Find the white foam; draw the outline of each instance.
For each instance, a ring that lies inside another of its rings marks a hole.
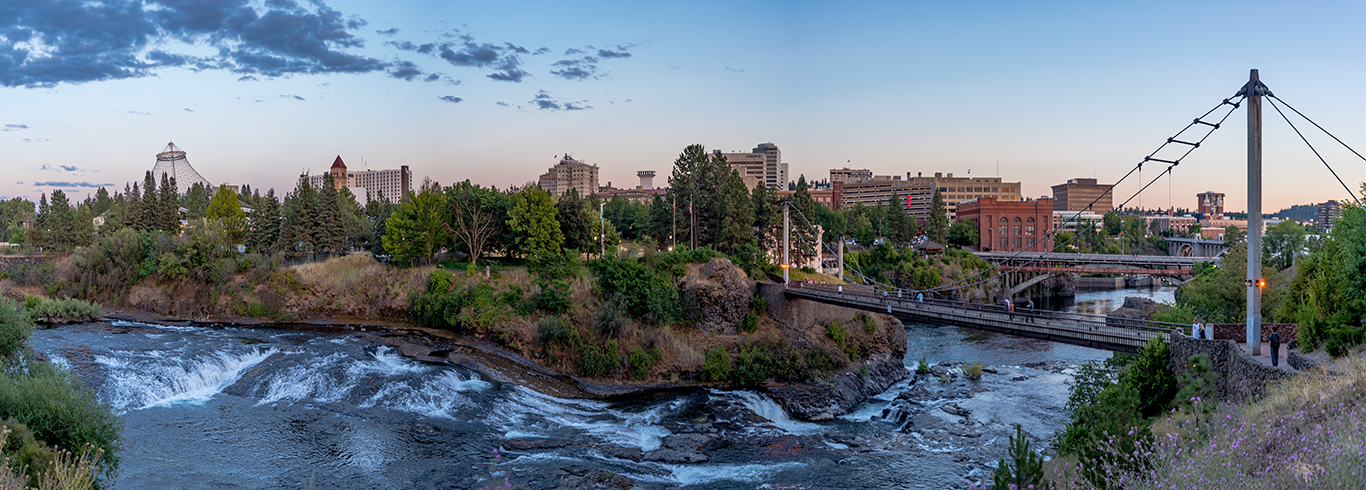
[[[386,384],[366,402],[361,405],[362,409],[383,402],[387,407],[436,418],[451,418],[456,409],[474,404],[465,393],[483,391],[492,385],[472,373],[467,379],[454,370],[448,370],[431,378],[424,380],[420,388],[414,389],[408,383],[394,382]]]
[[[780,471],[805,466],[801,463],[790,462],[768,465],[757,464],[741,465],[712,465],[702,466],[660,465],[670,472],[673,481],[685,486],[723,481],[758,482]]]
[[[659,404],[639,413],[626,412],[610,409],[607,403],[590,400],[563,399],[543,394],[518,386],[508,400],[511,402],[493,415],[504,432],[504,438],[525,437],[540,437],[560,427],[570,427],[612,444],[635,447],[648,451],[660,448],[662,438],[671,434],[667,429],[656,425],[661,419],[666,404]]]
[[[118,357],[96,356],[95,361],[109,368],[110,374],[108,387],[110,405],[119,411],[177,404],[202,404],[236,382],[245,370],[250,369],[279,351],[272,349],[257,349],[239,354],[219,352],[212,357],[202,360],[164,360],[158,350],[135,354],[142,359],[135,357]]]
[[[268,383],[265,394],[256,404],[260,405],[284,400],[294,402],[311,398],[321,402],[340,401],[355,385],[354,381],[345,379],[340,382],[327,375],[328,368],[344,360],[345,356],[339,352],[317,359],[310,363],[295,365],[272,376]]]
[[[788,415],[776,402],[764,395],[748,391],[737,391],[729,392],[712,390],[712,393],[730,398],[746,407],[756,414],[770,421],[775,426],[791,434],[815,434],[825,432],[825,427],[817,424],[793,420]]]

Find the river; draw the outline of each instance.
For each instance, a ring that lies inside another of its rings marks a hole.
[[[34,333],[34,349],[71,369],[123,417],[126,443],[115,489],[205,488],[475,488],[506,481],[513,488],[553,488],[599,478],[603,470],[627,477],[645,488],[961,488],[964,477],[978,478],[1006,452],[1007,435],[1018,422],[1040,446],[1066,423],[1067,384],[1078,363],[1109,357],[1106,351],[943,326],[907,324],[909,370],[922,358],[932,364],[980,361],[997,372],[974,382],[961,376],[961,366],[936,366],[943,377],[922,376],[904,381],[831,422],[811,423],[792,420],[768,397],[752,391],[689,390],[609,402],[555,398],[515,385],[486,381],[460,367],[420,364],[340,331],[204,326],[168,326],[116,321],[65,326]],[[704,442],[707,463],[640,462],[639,453],[679,441],[682,434]],[[1117,307],[1126,291],[1079,294],[1074,308]]]

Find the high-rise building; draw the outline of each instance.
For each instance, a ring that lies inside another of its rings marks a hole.
[[[1341,206],[1339,202],[1335,200],[1331,200],[1317,205],[1317,214],[1314,222],[1315,226],[1320,233],[1326,232],[1331,229],[1334,223],[1341,215]]]
[[[364,193],[353,192],[359,200],[364,201],[381,197],[390,202],[398,202],[407,197],[412,192],[411,185],[412,179],[409,167],[404,165],[397,169],[351,171],[346,166],[343,160],[337,155],[328,172],[332,176],[334,188],[365,189]],[[300,176],[302,178],[308,178],[311,186],[318,188],[324,184],[326,174]]]
[[[1225,194],[1211,191],[1208,191],[1203,193],[1197,194],[1197,213],[1207,217],[1221,217],[1224,212],[1224,202]]]
[[[870,169],[851,169],[846,167],[839,169],[830,169],[830,181],[832,184],[836,182],[849,183],[872,179],[873,175]]]
[[[177,192],[182,195],[186,194],[191,187],[197,183],[202,184],[211,194],[217,191],[217,187],[213,185],[193,168],[189,163],[186,157],[186,152],[172,143],[170,141],[163,151],[157,154],[157,160],[151,172],[158,183],[163,175],[175,179]]]
[[[548,169],[548,172],[539,176],[539,186],[553,195],[560,195],[566,193],[571,188],[575,189],[580,196],[588,196],[599,192],[599,169],[597,165],[591,165],[575,159],[566,154],[556,165]]]
[[[1070,179],[1065,183],[1052,186],[1054,211],[1081,211],[1088,210],[1098,213],[1107,213],[1113,209],[1112,200],[1112,184],[1098,184],[1097,179],[1089,178]]]
[[[788,183],[790,177],[788,173],[788,164],[782,161],[781,152],[777,146],[771,142],[761,144],[754,148],[753,152],[762,154],[764,155],[766,184],[771,188],[781,190],[787,189]]]

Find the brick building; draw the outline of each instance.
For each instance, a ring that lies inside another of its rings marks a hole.
[[[957,211],[957,220],[971,219],[977,222],[980,239],[980,249],[984,251],[1018,251],[1047,252],[1051,250],[1052,239],[1044,239],[1050,231],[1053,223],[1053,199],[1043,198],[1031,201],[999,201],[994,198],[981,198],[959,204]]]

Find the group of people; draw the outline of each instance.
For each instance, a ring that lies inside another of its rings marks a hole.
[[[1027,323],[1033,323],[1034,319],[1033,315],[1034,311],[1034,303],[1032,299],[1029,299],[1026,304],[1025,308],[1028,314],[1024,320]],[[1008,298],[1004,300],[1004,302],[1011,322],[1015,320],[1015,303]]]
[[[1270,345],[1271,366],[1276,367],[1279,363],[1279,351],[1282,340],[1277,327],[1272,327],[1271,332],[1266,339]],[[1213,339],[1213,332],[1207,332],[1206,326],[1197,319],[1192,325],[1191,338],[1198,339]]]
[[[1206,339],[1207,335],[1205,325],[1198,320],[1196,320],[1192,325],[1191,338],[1198,339]],[[1212,332],[1210,336],[1212,338]]]

